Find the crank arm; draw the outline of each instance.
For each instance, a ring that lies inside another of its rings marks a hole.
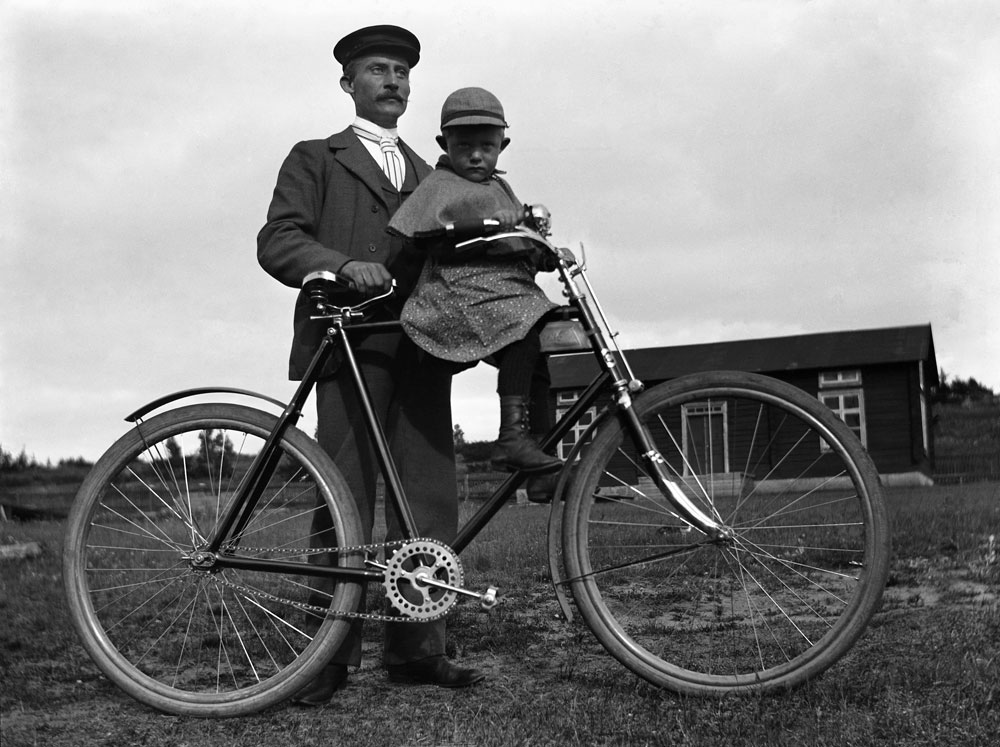
[[[425,586],[432,586],[466,596],[478,599],[483,609],[491,609],[497,604],[497,588],[489,587],[485,593],[479,593],[459,587],[434,579],[425,573],[419,574],[410,574],[408,579],[416,586],[421,584]],[[365,564],[385,571],[388,566],[371,559],[366,559]]]
[[[432,586],[470,597],[479,599],[481,606],[485,609],[490,609],[496,605],[497,601],[497,589],[494,587],[488,587],[487,591],[483,593],[479,593],[459,587],[454,586],[430,577],[427,573],[412,574],[412,581],[415,585],[420,584]]]

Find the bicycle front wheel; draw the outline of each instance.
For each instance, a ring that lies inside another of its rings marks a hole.
[[[64,552],[64,579],[72,619],[88,653],[111,680],[139,701],[169,713],[207,717],[241,716],[280,702],[311,681],[347,633],[345,614],[355,610],[361,592],[358,582],[337,582],[286,572],[200,567],[193,561],[212,534],[277,420],[270,414],[235,404],[191,405],[153,417],[120,438],[96,464],[80,488],[69,517]],[[349,490],[331,460],[314,441],[291,427],[280,443],[281,459],[268,477],[260,499],[236,536],[229,538],[219,551],[249,558],[361,566],[359,554],[319,549],[362,545],[360,523]]]
[[[581,461],[567,501],[563,539],[568,582],[582,616],[607,650],[627,667],[654,684],[690,694],[782,690],[801,683],[832,665],[851,648],[878,606],[888,572],[890,545],[888,520],[877,472],[857,437],[827,407],[795,386],[740,371],[690,375],[652,388],[636,399],[633,407],[662,457],[667,472],[703,512],[731,529],[731,538],[713,542],[684,522],[656,486],[635,447],[625,418],[612,418],[597,433]]]

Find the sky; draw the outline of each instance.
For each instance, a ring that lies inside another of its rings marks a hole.
[[[161,394],[198,386],[235,386],[286,399],[293,292],[261,271],[255,252],[279,166],[297,140],[326,137],[348,125],[354,113],[330,50],[341,36],[361,26],[390,22],[413,30],[424,46],[399,134],[430,162],[436,161],[440,105],[449,92],[471,84],[492,90],[504,103],[512,143],[499,162],[520,200],[550,208],[555,242],[586,252],[592,282],[625,347],[632,348],[931,323],[939,368],[1000,390],[1000,6],[991,0],[700,0],[539,2],[535,0],[348,3],[274,1],[4,0],[0,10],[0,447],[39,459],[96,458],[129,427],[123,417]],[[482,365],[454,380],[454,419],[470,440],[493,439],[498,421],[494,370]]]

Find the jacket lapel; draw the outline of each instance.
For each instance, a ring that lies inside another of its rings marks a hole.
[[[328,145],[334,153],[335,159],[358,178],[377,198],[385,204],[385,199],[383,193],[383,182],[386,178],[384,174],[350,127],[328,138]]]
[[[403,195],[407,195],[415,189],[418,183],[424,179],[431,171],[430,167],[400,138],[398,141],[398,146],[406,158],[407,164],[406,174],[401,192]]]
[[[379,200],[387,204],[383,190],[387,188],[392,189],[391,184],[352,129],[348,127],[343,131],[328,138],[328,145],[334,153],[334,157],[348,170],[357,176]],[[412,192],[416,186],[433,170],[400,138],[398,144],[407,162],[406,176],[400,193],[405,196]]]

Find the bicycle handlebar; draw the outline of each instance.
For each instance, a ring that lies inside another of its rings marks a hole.
[[[389,289],[384,293],[361,300],[355,282],[329,271],[317,271],[309,274],[303,279],[302,289],[307,295],[314,310],[313,314],[315,318],[328,316],[331,312],[346,313],[350,316],[357,315],[365,308],[389,297],[396,291],[396,279],[392,280]],[[347,303],[337,303],[335,297],[347,295]]]
[[[459,221],[447,224],[445,228],[445,235],[459,242],[483,237],[495,233],[500,226],[500,222],[492,219],[471,219],[469,220]]]
[[[305,276],[302,283],[302,288],[306,289],[307,286],[316,281],[325,281],[330,282],[345,290],[356,290],[356,287],[352,281],[347,278],[342,277],[331,271],[315,271]]]
[[[568,265],[580,265],[575,256],[568,248],[559,247],[551,243],[544,234],[525,224],[520,224],[511,230],[497,233],[500,222],[490,219],[448,224],[445,230],[452,231],[448,235],[459,239],[455,246],[456,253],[508,238],[524,239],[530,241],[557,261],[564,262]],[[470,237],[463,240],[460,237],[462,233]]]

